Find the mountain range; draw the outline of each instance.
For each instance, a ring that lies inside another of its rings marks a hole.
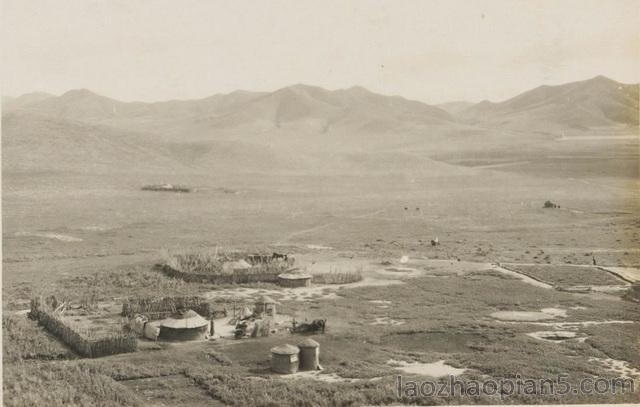
[[[69,91],[59,96],[37,92],[3,100],[3,170],[93,169],[104,171],[129,167],[151,172],[158,168],[194,168],[242,171],[286,170],[295,172],[302,167],[314,169],[345,166],[352,162],[375,161],[375,157],[387,157],[379,161],[389,165],[389,156],[408,163],[417,156],[427,161],[435,153],[474,146],[476,150],[504,143],[516,149],[524,143],[534,143],[540,135],[557,136],[565,132],[585,132],[613,129],[617,131],[638,131],[638,84],[624,84],[599,76],[588,80],[556,86],[541,86],[501,102],[483,101],[479,103],[457,102],[435,106],[397,96],[387,96],[371,92],[361,87],[333,90],[299,84],[268,92],[237,91],[195,100],[175,100],[151,103],[119,101],[84,89]],[[525,138],[514,136],[524,131],[529,135]]]

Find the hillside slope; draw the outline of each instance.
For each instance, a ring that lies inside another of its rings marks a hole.
[[[637,126],[639,122],[639,99],[638,84],[623,84],[602,76],[598,76],[592,79],[555,86],[541,86],[499,103],[483,101],[460,112],[459,117],[469,122],[496,125],[503,125],[522,129],[541,128],[558,128],[565,127],[579,130],[607,126]]]

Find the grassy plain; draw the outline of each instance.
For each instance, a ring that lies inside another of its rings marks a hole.
[[[22,314],[4,320],[5,357],[4,384],[5,405],[91,405],[129,405],[217,403],[221,405],[346,405],[404,403],[501,403],[500,396],[446,399],[398,397],[395,393],[395,374],[389,360],[428,362],[443,360],[453,366],[466,369],[465,378],[548,377],[567,372],[573,385],[585,377],[616,377],[615,373],[589,362],[589,357],[618,359],[639,370],[640,306],[612,294],[576,294],[537,287],[488,269],[491,262],[554,264],[559,267],[544,266],[545,278],[560,282],[574,282],[566,263],[589,265],[592,253],[601,265],[638,266],[640,240],[637,177],[607,177],[581,172],[582,160],[563,164],[570,176],[535,169],[551,165],[544,157],[525,172],[522,166],[491,168],[463,168],[450,164],[433,173],[426,169],[409,172],[327,175],[205,174],[146,174],[3,173],[3,307],[5,314],[25,309],[32,295],[55,293],[63,298],[79,299],[90,294],[100,301],[114,303],[127,296],[195,295],[227,288],[172,280],[154,270],[163,250],[212,250],[217,247],[301,253],[321,261],[329,257],[365,258],[376,264],[391,260],[396,263],[402,257],[450,260],[447,265],[419,268],[420,273],[397,284],[336,289],[333,297],[312,296],[304,301],[282,297],[282,310],[299,318],[328,318],[328,333],[314,337],[321,345],[321,361],[326,373],[351,381],[328,382],[314,379],[289,379],[267,373],[270,347],[300,339],[287,334],[228,343],[223,341],[147,346],[132,355],[117,355],[94,360],[77,359]],[[527,332],[553,329],[528,322],[508,323],[490,317],[495,311],[536,311],[550,307],[566,309],[567,317],[556,322],[631,321],[627,324],[579,325],[575,328],[586,340],[547,342],[528,337]],[[638,393],[595,396],[578,395],[505,398],[508,403],[638,401]],[[168,182],[196,186],[193,193],[171,194],[140,191],[141,184]],[[594,283],[609,283],[609,274],[593,274]],[[542,209],[547,198],[562,205],[560,209]],[[209,356],[214,351],[232,362],[225,365]],[[277,290],[276,286],[265,284],[247,288]],[[476,266],[458,268],[459,261],[475,262]],[[429,241],[437,236],[441,244],[435,247]],[[225,193],[221,188],[232,188],[236,193]],[[380,319],[398,324],[379,324]]]

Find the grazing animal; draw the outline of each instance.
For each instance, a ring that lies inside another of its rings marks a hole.
[[[277,260],[282,260],[286,261],[288,260],[288,256],[285,254],[281,254],[274,252],[272,255],[272,259]]]

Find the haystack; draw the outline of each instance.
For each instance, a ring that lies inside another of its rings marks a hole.
[[[194,340],[203,339],[207,333],[209,322],[193,310],[188,310],[176,314],[172,317],[161,322],[160,329],[160,333],[159,338],[167,340]]]

